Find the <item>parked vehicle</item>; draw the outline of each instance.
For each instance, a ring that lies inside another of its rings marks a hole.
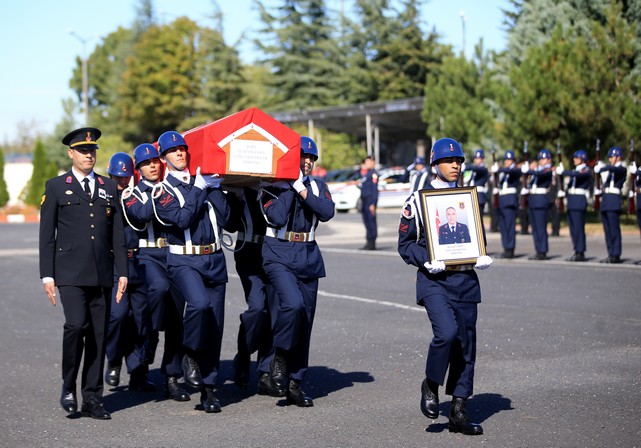
[[[407,175],[405,169],[401,168],[384,168],[379,171],[378,187],[379,191],[378,208],[395,207],[401,208],[405,201],[409,196],[409,190],[410,186],[409,182],[405,182]],[[355,182],[345,182],[341,185],[336,186],[333,191],[330,186],[330,190],[338,212],[347,212],[352,209],[360,210],[360,188],[358,180]],[[356,178],[360,179],[360,175]]]

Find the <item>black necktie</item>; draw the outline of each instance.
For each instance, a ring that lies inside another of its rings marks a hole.
[[[455,231],[455,226],[451,226],[451,232],[454,233]]]
[[[86,178],[84,180],[83,178],[84,186],[84,190],[87,195],[87,196],[91,197],[91,191],[89,185],[89,180],[90,179]]]

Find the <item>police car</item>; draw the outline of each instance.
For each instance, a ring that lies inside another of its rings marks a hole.
[[[408,176],[406,170],[402,168],[384,168],[378,171],[378,187],[379,193],[378,204],[378,208],[393,207],[401,208],[409,195],[410,185],[407,179]],[[361,193],[359,179],[351,182],[347,182],[330,189],[334,201],[338,212],[347,212],[352,209],[360,210],[360,197]]]

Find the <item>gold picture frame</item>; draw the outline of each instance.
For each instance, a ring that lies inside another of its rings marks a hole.
[[[419,194],[423,224],[426,234],[427,247],[430,259],[443,261],[447,266],[474,264],[479,256],[486,256],[486,245],[477,192],[475,187],[464,187],[460,188],[434,189],[420,190]]]

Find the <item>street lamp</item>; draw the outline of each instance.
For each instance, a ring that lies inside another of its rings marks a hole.
[[[462,49],[461,51],[464,56],[465,54],[465,42],[466,34],[465,25],[466,19],[467,19],[464,11],[460,10],[459,14],[461,18],[462,30]]]
[[[83,108],[85,120],[85,126],[89,125],[89,115],[88,92],[88,79],[87,58],[86,47],[87,39],[77,34],[73,29],[68,29],[69,34],[73,36],[82,43],[83,47],[81,59],[82,69],[82,96]]]

